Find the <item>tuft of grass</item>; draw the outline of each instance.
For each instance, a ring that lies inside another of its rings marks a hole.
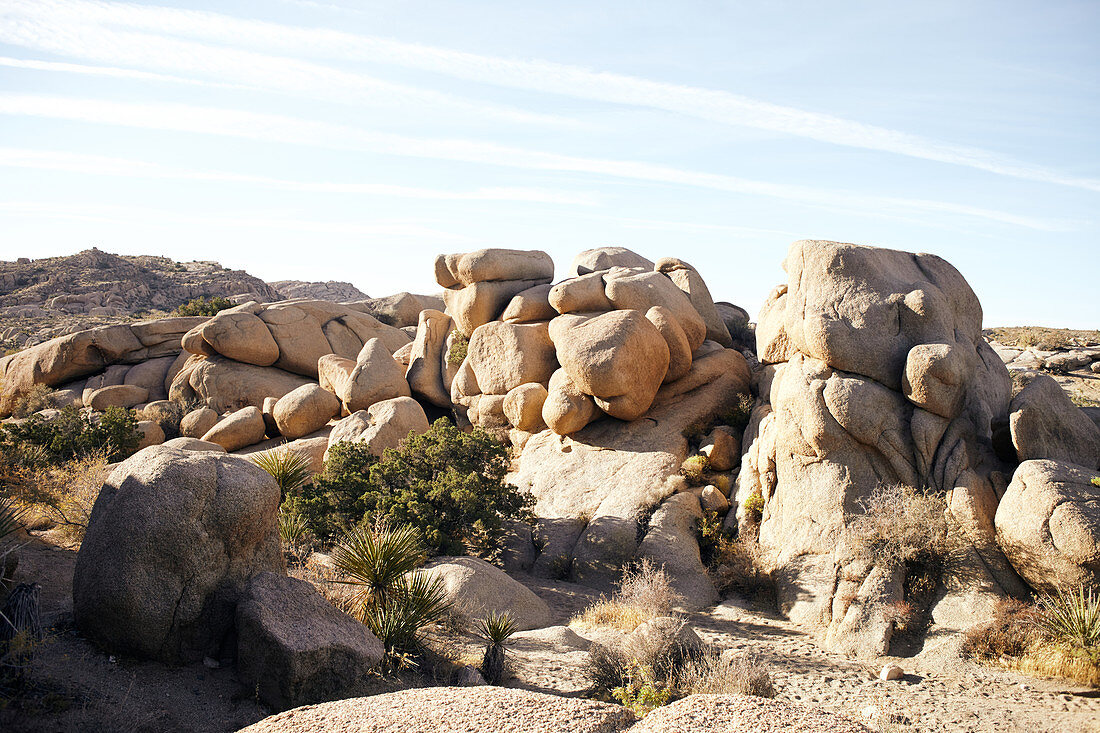
[[[691,485],[698,485],[703,483],[705,474],[709,464],[707,456],[700,454],[689,457],[683,461],[680,472],[687,480]]]
[[[708,653],[690,662],[681,673],[678,686],[688,694],[738,694],[769,698],[775,698],[776,692],[770,671],[760,659],[753,654],[735,655],[724,655]]]
[[[1100,596],[1094,595],[1092,588],[1087,590],[1082,586],[1071,592],[1061,591],[1053,596],[1044,596],[1039,602],[1040,613],[1038,623],[1041,630],[1056,643],[1080,650],[1100,660]]]
[[[251,458],[252,462],[271,475],[279,486],[283,497],[307,484],[312,478],[312,463],[309,458],[285,447],[281,449],[260,452]]]
[[[752,522],[758,524],[762,518],[762,513],[765,505],[765,501],[761,491],[756,490],[744,499],[742,503],[742,508],[747,519]]]
[[[1097,486],[1095,487],[1100,487],[1100,477],[1093,477],[1091,480],[1092,485]]]
[[[499,684],[504,677],[506,644],[509,639],[518,629],[514,620],[506,613],[498,613],[494,611],[478,621],[475,627],[475,632],[486,644],[481,664],[479,669],[486,680],[491,684]]]
[[[14,402],[12,409],[12,416],[16,418],[25,418],[41,410],[54,407],[51,397],[54,391],[51,387],[43,384],[36,384],[31,390],[19,396]]]
[[[743,432],[750,419],[754,403],[754,399],[752,395],[748,393],[742,393],[739,397],[736,405],[728,411],[722,414],[720,418],[723,423],[734,428],[739,434]]]
[[[17,504],[14,500],[9,497],[0,497],[0,539],[16,532],[24,526],[23,520],[27,512],[26,508]]]
[[[304,518],[290,507],[282,505],[277,516],[279,530],[283,551],[299,564],[303,563],[313,549],[314,538]]]
[[[875,562],[885,565],[899,565],[925,557],[941,557],[947,554],[948,527],[945,514],[946,503],[943,497],[919,492],[912,487],[894,484],[881,484],[868,495],[857,502],[864,512],[847,516],[847,531],[850,540]]]
[[[601,627],[609,627],[628,632],[633,630],[643,623],[655,617],[649,612],[629,605],[619,600],[613,598],[599,600],[570,621],[570,625],[582,629],[589,629]]]
[[[626,571],[619,585],[619,591],[609,599],[603,597],[571,620],[570,624],[583,629],[609,627],[629,632],[648,620],[671,614],[676,605],[683,599],[672,588],[670,579],[663,567],[658,567],[648,560],[643,560],[634,567]]]

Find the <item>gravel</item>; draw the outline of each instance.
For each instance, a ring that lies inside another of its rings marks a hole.
[[[802,732],[827,731],[831,733],[870,733],[870,729],[845,717],[810,706],[756,697],[737,695],[693,695],[652,711],[640,722],[629,729],[629,733],[765,733],[773,731],[797,731]]]

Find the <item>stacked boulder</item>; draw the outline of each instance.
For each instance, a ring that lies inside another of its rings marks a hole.
[[[750,371],[744,355],[730,348],[731,337],[698,271],[680,259],[667,258],[655,263],[624,248],[602,248],[581,253],[572,264],[573,277],[552,285],[553,264],[545,253],[492,250],[441,256],[436,261],[437,281],[446,288],[447,313],[423,311],[407,375],[414,394],[439,405],[452,406],[472,423],[508,436],[521,453],[511,480],[537,498],[539,554],[529,544],[526,565],[544,573],[565,567],[573,578],[599,587],[613,583],[623,565],[643,552],[672,562],[676,553],[688,553],[678,580],[701,606],[715,594],[701,563],[691,521],[670,520],[675,532],[653,529],[667,540],[644,542],[650,528],[640,521],[684,485],[678,472],[688,452],[687,428],[715,421],[749,391]],[[464,357],[456,364],[449,340],[463,334],[469,337]],[[697,512],[699,499],[690,494]]]

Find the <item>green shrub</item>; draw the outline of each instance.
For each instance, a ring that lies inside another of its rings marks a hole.
[[[211,317],[223,310],[233,307],[234,303],[226,298],[220,296],[216,296],[208,300],[204,297],[200,296],[176,308],[175,315],[180,316],[200,316]]]
[[[643,717],[653,710],[667,704],[671,699],[674,690],[670,684],[662,684],[654,679],[652,670],[647,667],[635,667],[628,675],[626,682],[621,686],[613,688],[611,692],[615,699],[633,712],[639,717]]]
[[[504,481],[509,465],[509,449],[480,428],[465,434],[443,417],[421,436],[410,433],[400,449],[387,449],[379,460],[360,444],[334,444],[324,472],[314,479],[313,487],[303,487],[291,500],[321,536],[331,536],[336,528],[355,525],[374,518],[385,518],[396,524],[410,524],[420,532],[430,555],[458,555],[467,552],[492,557],[505,533],[506,520],[530,520],[533,498]]]
[[[101,451],[105,453],[107,460],[113,462],[127,458],[137,450],[141,437],[133,411],[118,407],[109,407],[97,418],[68,405],[59,415],[48,421],[34,414],[23,423],[0,427],[0,447],[9,459],[14,458],[15,462],[40,465],[58,464]]]
[[[739,434],[743,432],[749,421],[754,404],[754,399],[752,395],[748,393],[742,393],[739,397],[736,405],[732,408],[720,416],[721,421],[725,424],[735,428]]]
[[[1092,485],[1099,487],[1100,487],[1100,477],[1093,477],[1091,480]]]
[[[352,611],[382,643],[391,662],[396,663],[405,655],[421,652],[420,628],[445,618],[451,608],[441,578],[416,571],[425,557],[419,533],[408,525],[393,525],[380,522],[359,527],[346,534],[335,547],[332,554],[334,566],[348,578],[347,583],[359,589],[351,603]]]
[[[447,361],[448,365],[456,367],[461,366],[466,357],[468,352],[469,339],[465,334],[455,329],[451,334],[451,341],[447,357]]]
[[[706,455],[699,454],[686,458],[682,464],[680,472],[687,480],[690,484],[697,485],[702,483],[708,466],[708,459]]]
[[[1082,585],[1073,592],[1061,591],[1053,596],[1045,596],[1038,604],[1040,614],[1038,624],[1045,634],[1054,641],[1083,652],[1100,661],[1100,596],[1094,594],[1092,588],[1087,591]]]
[[[757,489],[742,501],[742,508],[747,518],[751,521],[759,523],[762,518],[762,513],[764,508],[765,502],[764,498],[761,492]]]

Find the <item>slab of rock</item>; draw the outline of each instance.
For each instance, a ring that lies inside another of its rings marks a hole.
[[[1020,464],[996,511],[997,541],[1016,570],[1035,589],[1044,592],[1071,591],[1080,586],[1100,589],[1100,488],[1090,482],[1100,474],[1097,470],[1068,463],[1048,460],[1029,460]]]
[[[384,324],[398,328],[417,325],[420,312],[427,309],[442,310],[445,306],[441,297],[433,295],[414,294],[406,292],[402,292],[393,295],[356,301],[344,304],[373,316]]]
[[[554,311],[554,315],[572,313],[596,313],[611,310],[615,307],[608,298],[605,292],[605,284],[602,272],[594,272],[566,280],[553,286],[547,294],[548,303]]]
[[[628,271],[619,277],[614,270],[604,276],[606,284],[605,293],[617,309],[633,309],[645,312],[653,306],[662,306],[668,309],[684,331],[693,352],[706,340],[707,331],[706,324],[686,294],[676,286],[667,275],[657,272],[633,273]]]
[[[113,470],[98,495],[76,563],[73,582],[74,618],[83,633],[115,652],[172,663],[189,662],[217,655],[232,630],[237,599],[249,576],[264,570],[284,572],[276,518],[281,492],[272,477],[246,459],[207,452],[186,451],[155,445],[134,455]]]
[[[469,335],[479,326],[498,319],[505,308],[515,296],[534,287],[549,283],[549,277],[531,280],[514,280],[477,282],[458,289],[447,289],[443,293],[447,314],[453,319],[458,330],[464,334]]]
[[[478,282],[493,281],[511,281],[544,279],[551,280],[555,271],[553,261],[547,253],[535,250],[485,249],[467,253],[441,255],[436,258],[435,265],[436,280],[442,287],[468,286]]]
[[[246,689],[254,689],[262,702],[277,710],[346,697],[364,691],[369,673],[381,660],[384,654],[383,645],[361,623],[335,608],[307,581],[269,572],[263,572],[251,577],[236,607],[237,651],[237,671]]]
[[[1046,375],[1036,375],[1011,401],[1009,421],[1011,436],[1020,461],[1047,459],[1072,463],[1093,468],[1100,468],[1100,429],[1073,403],[1054,379]]]
[[[403,376],[403,380],[412,391],[404,394],[389,394],[386,398],[415,395],[439,407],[449,408],[451,404],[449,386],[445,384],[444,373],[444,365],[447,360],[446,348],[448,337],[454,329],[454,322],[449,316],[437,310],[425,310],[420,313],[416,337],[409,355],[408,367]],[[356,409],[364,409],[367,405],[362,405]]]
[[[265,397],[279,398],[312,380],[274,367],[262,367],[233,361],[221,356],[210,357],[192,356],[174,378],[169,390],[169,398],[173,401],[182,403],[199,402],[219,413],[235,410],[248,406],[262,408]]]
[[[511,733],[547,733],[551,731],[568,731],[572,733],[614,733],[627,730],[635,720],[635,715],[621,705],[493,686],[429,687],[337,701],[292,710],[272,716],[241,730],[240,733],[315,733],[322,730],[365,731],[372,733],[449,733],[483,731],[507,731]]]
[[[252,302],[219,312],[208,321],[197,328],[197,334],[206,344],[196,352],[195,344],[189,340],[188,351],[210,355],[215,353],[240,362],[262,366],[272,366],[280,359],[280,349],[266,323],[256,315],[264,309],[258,303]]]
[[[141,436],[137,449],[140,450],[153,445],[158,445],[165,442],[165,435],[163,429],[154,421],[143,420],[137,422],[137,428]]]
[[[574,257],[570,270],[574,275],[584,275],[588,273],[610,269],[614,267],[639,268],[646,270],[654,270],[654,263],[646,258],[628,249],[620,247],[602,247],[583,251]]]
[[[733,433],[732,429],[721,426],[711,431],[703,441],[700,447],[700,453],[707,456],[709,468],[716,471],[728,471],[732,469],[740,462],[741,446],[740,441]]]
[[[94,410],[101,411],[113,406],[120,407],[133,407],[148,401],[148,390],[143,387],[122,384],[100,388],[92,392],[86,404]]]
[[[647,319],[654,324],[664,338],[669,349],[670,358],[669,366],[663,381],[668,382],[677,380],[684,376],[690,371],[693,355],[685,333],[671,312],[663,306],[654,306],[645,313]]]
[[[169,356],[149,360],[133,366],[126,373],[123,383],[143,387],[148,390],[149,401],[158,401],[167,399],[167,390],[165,386],[165,380],[167,373],[178,357]]]
[[[674,590],[682,596],[685,607],[695,610],[714,605],[719,596],[703,565],[696,536],[697,527],[703,516],[699,498],[689,491],[672,495],[659,506],[650,519],[649,529],[638,549],[639,556],[650,559],[659,567],[663,566],[668,574]]]
[[[219,445],[229,452],[235,451],[257,443],[263,440],[266,428],[261,411],[255,407],[245,407],[223,418],[202,436],[201,440]]]
[[[558,314],[549,303],[548,296],[552,286],[548,284],[543,284],[523,291],[514,296],[501,315],[501,320],[510,323],[531,323],[550,320]]]
[[[340,401],[330,392],[323,389],[317,384],[306,384],[290,392],[278,400],[271,413],[281,435],[289,440],[293,440],[314,432],[326,424],[340,409]],[[392,364],[392,358],[385,354]]]
[[[616,310],[596,316],[562,315],[550,322],[549,334],[556,348],[557,359],[574,384],[591,396],[604,412],[624,420],[634,420],[644,415],[649,408],[667,372],[669,363],[669,350],[662,333],[637,310]]]
[[[470,621],[484,618],[492,612],[507,613],[516,624],[519,630],[527,630],[551,626],[555,621],[554,614],[546,603],[525,586],[508,576],[504,571],[481,559],[472,557],[444,557],[437,559],[422,571],[428,574],[441,579],[455,610]]]
[[[125,378],[132,367],[128,365],[120,365],[116,364],[108,367],[101,373],[88,378],[85,382],[82,392],[82,402],[86,405],[90,404],[91,395],[96,391],[104,387],[122,385],[125,383]]]
[[[845,716],[810,705],[753,696],[729,694],[700,694],[689,696],[653,710],[640,722],[629,729],[633,733],[678,733],[685,730],[694,733],[784,733],[789,731],[843,733],[873,733],[871,729]]]

